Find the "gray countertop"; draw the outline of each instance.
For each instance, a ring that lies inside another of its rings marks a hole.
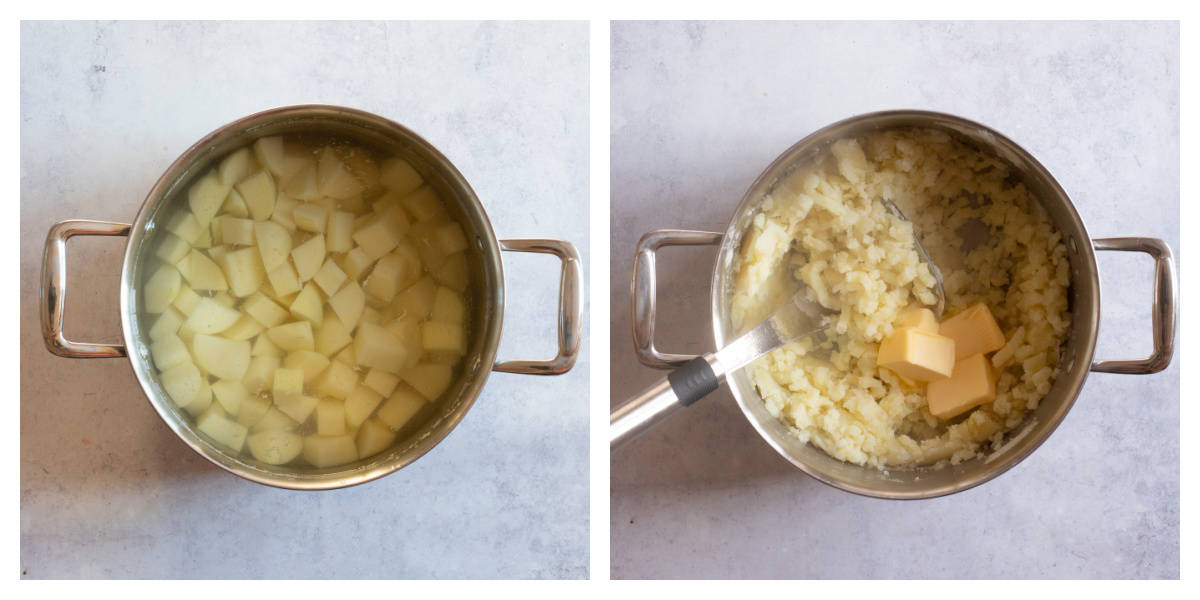
[[[920,108],[954,113],[990,125],[1024,146],[1045,165],[1071,196],[1093,237],[1136,235],[1160,237],[1179,250],[1179,26],[1171,23],[753,23],[616,23],[612,25],[611,210],[611,402],[616,406],[664,373],[641,366],[633,355],[629,316],[629,278],[634,244],[645,231],[661,228],[723,230],[740,196],[763,168],[792,143],[822,126],[852,115],[889,108]],[[773,452],[742,417],[726,386],[612,456],[611,565],[613,578],[943,578],[1170,578],[1179,577],[1179,357],[1166,372],[1151,376],[1091,375],[1066,420],[1036,453],[1000,478],[972,490],[936,500],[901,502],[863,498],[830,488],[802,474]],[[714,250],[676,247],[660,254],[658,347],[670,353],[711,350],[708,287]],[[1103,303],[1097,358],[1133,358],[1149,354],[1152,267],[1145,255],[1099,255]]]
[[[21,26],[21,570],[26,578],[125,577],[131,578],[396,577],[580,578],[589,576],[587,343],[573,372],[557,378],[494,374],[465,420],[433,451],[402,471],[363,486],[320,494],[283,491],[244,481],[213,466],[180,442],[151,409],[125,360],[67,360],[48,354],[39,335],[37,294],[43,240],[51,224],[70,217],[130,221],[157,177],[188,145],[233,119],[270,107],[303,103],[332,103],[362,108],[405,124],[439,147],[461,170],[481,198],[499,237],[558,237],[574,242],[588,265],[588,25],[584,23],[40,23]],[[69,244],[67,333],[74,340],[117,341],[120,336],[117,295],[123,241],[87,237]],[[547,358],[555,349],[558,262],[551,257],[505,254],[509,305],[500,358]]]

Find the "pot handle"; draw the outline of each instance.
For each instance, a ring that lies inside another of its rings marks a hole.
[[[1177,309],[1178,295],[1173,253],[1168,245],[1160,239],[1144,237],[1119,237],[1093,240],[1093,248],[1098,251],[1134,251],[1147,253],[1154,258],[1156,267],[1152,313],[1152,322],[1154,349],[1149,357],[1139,360],[1110,360],[1093,362],[1091,371],[1098,372],[1128,374],[1150,374],[1162,371],[1170,364],[1173,354],[1178,313]]]
[[[500,372],[542,375],[557,375],[565,373],[573,367],[577,358],[581,339],[582,317],[584,305],[582,267],[576,248],[569,242],[552,239],[512,239],[499,241],[502,251],[545,253],[556,255],[562,262],[559,293],[558,326],[558,352],[555,358],[548,360],[512,360],[494,363],[493,370]]]
[[[40,291],[42,332],[45,344],[52,354],[69,358],[102,358],[125,357],[128,353],[123,345],[74,342],[66,339],[63,333],[63,324],[66,296],[66,243],[69,238],[78,235],[129,236],[131,224],[89,220],[67,220],[55,224],[48,233],[44,249],[42,269],[42,285]]]
[[[684,355],[659,352],[654,344],[656,309],[656,251],[663,246],[684,245],[692,246],[720,244],[723,238],[721,233],[687,230],[662,229],[646,233],[637,244],[631,282],[633,329],[634,348],[639,361],[648,366],[663,369],[677,368],[695,359],[698,355]]]

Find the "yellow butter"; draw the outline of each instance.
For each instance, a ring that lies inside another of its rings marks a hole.
[[[955,343],[955,359],[959,361],[976,354],[986,354],[1002,348],[1006,343],[1003,333],[986,305],[980,301],[956,315],[947,319],[940,324],[939,331],[940,335],[953,339]]]
[[[903,327],[910,327],[926,331],[930,333],[939,334],[939,324],[932,310],[927,308],[911,307],[901,313],[901,315],[895,326],[898,328]]]
[[[912,327],[901,327],[885,338],[879,347],[878,364],[891,370],[903,377],[922,382],[945,378],[951,375],[954,364],[954,341],[940,335]]]
[[[927,387],[927,396],[930,412],[939,419],[949,419],[978,406],[994,401],[996,394],[996,377],[991,365],[983,354],[975,354],[955,363],[952,374],[950,378],[930,382]]]

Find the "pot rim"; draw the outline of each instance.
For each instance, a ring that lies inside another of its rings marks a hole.
[[[119,298],[122,333],[127,348],[129,363],[148,401],[165,424],[187,445],[210,462],[235,475],[257,483],[291,490],[324,490],[344,488],[372,481],[401,469],[427,453],[455,429],[476,400],[488,378],[498,350],[503,323],[505,283],[499,243],[487,214],[475,191],[454,164],[434,146],[414,131],[389,119],[360,109],[326,104],[302,104],[271,108],[242,117],[219,127],[192,144],[164,170],[143,201],[132,224],[122,263]],[[155,395],[143,344],[134,334],[132,315],[136,314],[132,277],[140,242],[153,228],[150,217],[159,204],[175,197],[174,187],[188,178],[196,161],[211,151],[216,141],[232,132],[247,130],[299,114],[330,119],[350,119],[396,133],[435,159],[438,172],[466,196],[459,198],[476,209],[479,223],[472,229],[483,245],[480,249],[485,270],[495,274],[495,286],[486,293],[494,308],[493,323],[481,332],[483,353],[465,360],[464,372],[471,368],[477,374],[461,392],[459,404],[433,429],[423,435],[417,432],[414,450],[387,461],[380,460],[377,454],[375,462],[341,471],[334,467],[289,477],[239,461],[200,437],[181,421],[168,413],[167,401]]]
[[[735,209],[725,230],[710,282],[710,307],[714,339],[719,349],[736,337],[735,331],[726,331],[724,324],[727,306],[723,286],[723,265],[732,264],[740,248],[742,216],[755,209],[760,189],[766,189],[778,176],[777,170],[788,165],[799,153],[837,139],[837,134],[853,125],[893,119],[929,120],[928,125],[906,125],[910,127],[936,127],[937,123],[950,124],[979,131],[994,142],[995,147],[987,149],[1007,159],[1000,150],[1008,151],[1028,164],[1025,174],[1042,180],[1062,201],[1062,207],[1083,240],[1064,235],[1064,239],[1079,255],[1087,268],[1072,274],[1071,286],[1088,284],[1095,292],[1091,306],[1072,305],[1072,312],[1082,311],[1093,334],[1084,339],[1071,364],[1062,365],[1054,383],[1065,382],[1071,390],[1046,421],[1047,425],[1038,429],[1032,414],[1027,415],[1024,424],[1007,432],[1012,435],[997,452],[1004,452],[1014,440],[1021,440],[1020,447],[1000,461],[993,463],[977,474],[927,489],[902,491],[873,489],[821,471],[790,453],[757,418],[735,379],[747,377],[744,367],[727,375],[728,386],[743,415],[763,440],[791,464],[818,481],[836,488],[866,497],[906,500],[934,498],[960,492],[985,483],[1011,469],[1030,455],[1056,430],[1077,399],[1091,367],[1098,332],[1100,297],[1099,272],[1090,236],[1070,197],[1040,161],[1018,144],[992,128],[969,119],[946,113],[917,109],[894,109],[861,114],[840,120],[814,131],[789,147],[767,166],[750,185]],[[993,455],[973,458],[958,465],[970,465],[977,461],[990,462]],[[929,467],[890,468],[895,471],[922,470]],[[755,392],[752,399],[762,405],[761,397]],[[1073,334],[1079,323],[1075,319],[1070,330]],[[1080,275],[1086,276],[1088,281],[1077,281]],[[898,128],[904,126],[893,125],[885,128]]]

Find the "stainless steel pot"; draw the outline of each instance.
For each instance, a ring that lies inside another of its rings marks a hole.
[[[267,110],[229,123],[204,137],[181,155],[155,183],[132,224],[85,220],[66,220],[51,227],[45,245],[41,294],[41,323],[45,342],[51,353],[68,358],[127,357],[148,399],[165,423],[191,448],[221,468],[255,482],[285,488],[311,490],[340,488],[373,480],[407,466],[442,440],[464,418],[492,371],[545,375],[561,374],[573,368],[581,338],[583,299],[582,265],[572,243],[552,239],[497,240],[480,200],[459,171],[432,145],[404,126],[367,112],[338,106],[304,105]],[[356,141],[381,152],[406,158],[439,192],[453,216],[464,226],[473,247],[466,251],[472,280],[467,292],[471,327],[466,357],[456,372],[456,381],[439,401],[439,408],[412,432],[382,453],[348,465],[325,469],[302,469],[266,465],[243,456],[232,456],[192,429],[186,416],[170,401],[153,369],[138,309],[146,258],[161,234],[159,224],[187,203],[180,193],[228,152],[263,136],[293,133],[330,136]],[[63,316],[66,297],[66,240],[77,235],[128,236],[120,282],[120,308],[124,345],[84,343],[67,340],[63,334]],[[514,360],[495,362],[502,329],[505,287],[501,251],[550,253],[562,260],[558,309],[558,354],[551,360]]]
[[[734,397],[747,419],[769,445],[796,467],[828,485],[859,494],[890,499],[932,498],[968,489],[998,476],[1028,456],[1053,432],[1072,406],[1089,372],[1147,374],[1165,370],[1173,354],[1177,314],[1176,278],[1172,251],[1161,239],[1137,237],[1091,239],[1067,194],[1041,164],[1014,142],[986,126],[951,115],[924,111],[901,110],[866,114],[834,123],[799,141],[768,166],[745,193],[724,233],[675,230],[652,231],[641,238],[637,247],[632,278],[633,337],[636,352],[641,363],[658,368],[677,368],[696,356],[662,353],[655,347],[655,252],[667,245],[720,245],[710,286],[713,335],[718,349],[736,338],[730,308],[734,271],[742,240],[762,198],[787,171],[817,155],[838,139],[889,129],[916,127],[941,130],[1007,161],[1044,206],[1067,243],[1071,274],[1069,303],[1072,313],[1072,329],[1062,349],[1061,371],[1045,399],[997,452],[952,466],[881,470],[842,462],[793,436],[785,425],[769,413],[745,370],[724,374]],[[1110,360],[1093,362],[1100,312],[1099,276],[1094,251],[1141,251],[1154,257],[1153,354],[1142,360]],[[682,406],[664,400],[639,407],[623,406],[614,411],[614,422],[637,411],[639,424],[614,428],[614,442],[658,421]]]

